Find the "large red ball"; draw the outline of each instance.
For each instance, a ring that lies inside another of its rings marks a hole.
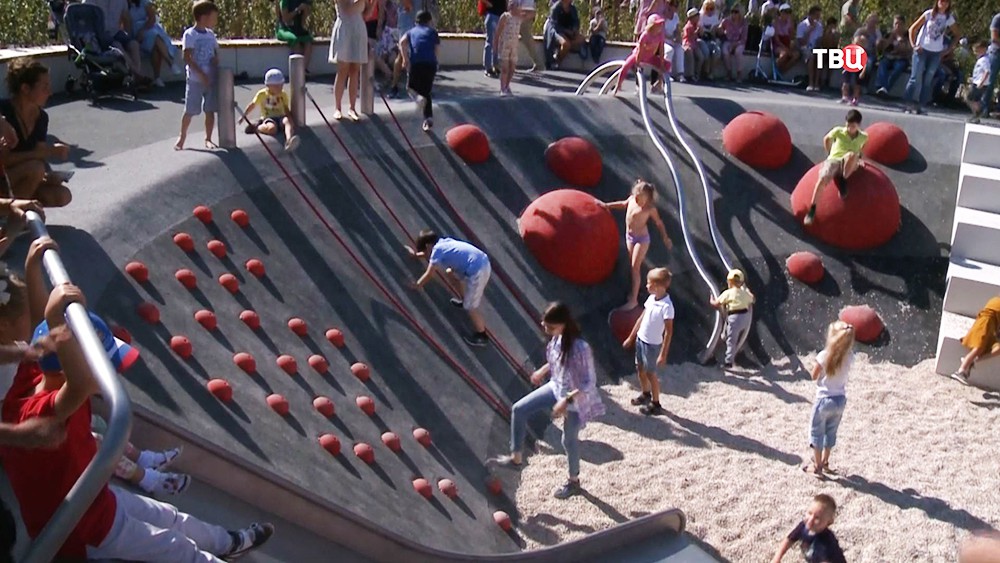
[[[628,339],[637,321],[642,315],[644,311],[643,307],[638,306],[634,308],[626,310],[615,309],[610,312],[608,318],[609,327],[617,343],[623,343]]]
[[[490,155],[490,148],[488,139],[484,132],[473,124],[462,124],[449,129],[446,134],[446,142],[455,153],[466,162],[471,164],[487,162]]]
[[[821,258],[812,252],[804,251],[792,253],[786,261],[786,267],[790,275],[794,278],[808,284],[815,284],[822,280],[825,275],[825,268]]]
[[[579,137],[565,137],[549,145],[545,151],[545,158],[547,166],[563,181],[577,186],[591,188],[596,186],[600,181],[603,169],[601,153],[591,142]]]
[[[875,248],[889,241],[899,229],[901,222],[901,212],[898,194],[891,180],[876,166],[869,164],[858,169],[846,182],[848,193],[846,199],[841,198],[833,181],[827,184],[817,201],[817,210],[814,222],[805,228],[806,232],[835,247],[850,250],[861,250]],[[791,207],[796,220],[801,223],[807,212],[822,163],[812,167],[799,182],[791,196]]]
[[[767,169],[776,169],[782,167],[790,160],[792,153],[792,142],[790,133],[781,119],[770,113],[758,111],[748,111],[731,120],[723,130],[722,138],[725,150],[736,158],[753,167]]]
[[[867,305],[860,306],[849,306],[842,309],[838,316],[840,320],[850,324],[854,327],[855,339],[860,342],[869,343],[876,341],[884,330],[884,323],[876,311]]]
[[[519,219],[519,229],[521,236],[529,250],[546,270],[567,281],[583,285],[592,285],[602,282],[612,274],[618,257],[620,242],[618,225],[611,213],[593,196],[577,190],[561,189],[543,195],[530,204]]]
[[[864,129],[868,136],[868,140],[862,150],[864,157],[884,165],[897,165],[907,160],[910,152],[910,144],[904,131],[894,123],[884,122],[876,122]]]

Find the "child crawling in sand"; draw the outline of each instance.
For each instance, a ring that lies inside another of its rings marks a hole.
[[[605,207],[610,210],[626,210],[625,224],[626,228],[625,240],[631,263],[631,288],[627,302],[620,309],[627,310],[637,307],[640,286],[642,281],[641,268],[651,242],[651,238],[647,222],[652,221],[657,228],[668,250],[672,249],[673,244],[658,213],[655,201],[656,193],[653,185],[640,178],[633,184],[630,197],[626,200],[605,203]]]

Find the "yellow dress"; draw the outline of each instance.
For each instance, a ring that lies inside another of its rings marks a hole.
[[[966,336],[962,339],[962,343],[966,348],[975,349],[982,349],[989,351],[1000,345],[997,334],[1000,329],[1000,295],[990,299],[985,306],[979,313],[976,320]]]

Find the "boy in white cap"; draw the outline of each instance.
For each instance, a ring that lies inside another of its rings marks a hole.
[[[278,135],[279,123],[284,129],[286,139],[285,146],[285,151],[294,151],[299,143],[299,139],[295,134],[295,125],[291,115],[289,98],[284,89],[285,78],[279,69],[273,68],[266,72],[264,83],[265,87],[259,90],[244,111],[245,116],[240,121],[244,121],[253,109],[259,106],[261,111],[261,118],[255,123],[248,123],[245,131],[248,135],[257,132],[264,135],[274,136]]]
[[[727,274],[728,289],[722,292],[719,297],[710,299],[711,306],[726,313],[727,319],[725,332],[726,346],[726,351],[724,367],[731,370],[734,366],[737,348],[745,332],[749,331],[751,324],[750,308],[755,301],[755,296],[745,286],[745,280],[744,273],[738,269],[732,269]]]

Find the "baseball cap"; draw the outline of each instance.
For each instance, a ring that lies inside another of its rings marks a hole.
[[[791,5],[787,3],[780,4],[779,11],[783,12],[784,11],[792,11],[792,9]]]
[[[651,14],[647,19],[647,25],[660,25],[665,23],[664,19],[661,15],[657,14]]]
[[[727,276],[727,280],[734,281],[744,281],[744,273],[739,269],[734,269],[729,270]]]
[[[692,8],[687,11],[687,18],[691,18],[699,14],[699,13],[698,9],[694,8]]]
[[[264,82],[265,85],[282,85],[286,82],[283,74],[280,70],[276,68],[272,68],[266,72]]]
[[[114,336],[106,323],[93,312],[89,312],[90,319],[113,365],[119,372],[123,372],[133,365],[139,357],[139,351]],[[57,372],[61,370],[57,355],[53,353],[42,357],[39,363],[42,370],[46,372]],[[33,332],[32,344],[50,333],[47,321],[42,321]]]

